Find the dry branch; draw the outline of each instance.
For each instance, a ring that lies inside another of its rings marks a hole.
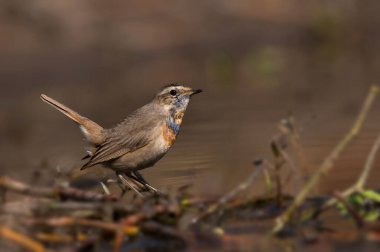
[[[360,214],[355,210],[349,202],[348,202],[343,194],[339,192],[335,192],[334,195],[337,200],[344,205],[344,206],[355,221],[356,224],[358,228],[362,228],[365,222],[364,222],[363,218],[361,218]]]
[[[80,190],[75,188],[60,187],[50,188],[39,187],[31,186],[4,176],[0,178],[0,188],[22,194],[31,196],[42,197],[57,199],[85,201],[103,202],[115,201],[118,199],[115,195],[105,195],[89,191]]]
[[[3,238],[13,242],[30,251],[37,252],[44,252],[45,250],[44,246],[40,243],[24,235],[10,229],[6,227],[0,226],[0,237],[4,237]]]
[[[199,220],[211,215],[221,209],[226,204],[237,196],[240,192],[244,191],[252,185],[256,178],[262,171],[264,167],[263,166],[263,162],[264,161],[261,160],[254,162],[256,168],[251,174],[248,178],[248,179],[239,184],[238,186],[228,193],[222,197],[215,203],[210,205],[205,212],[201,213],[198,217],[195,217],[192,221],[193,224],[196,224]]]
[[[336,159],[340,156],[341,153],[348,145],[357,135],[360,131],[370,109],[378,93],[378,86],[372,86],[360,112],[358,117],[350,131],[346,135],[326,158],[322,164],[317,172],[311,178],[300,193],[297,196],[293,202],[283,214],[276,219],[276,224],[272,230],[273,234],[279,233],[289,221],[296,210],[302,205],[306,198],[309,194],[315,187],[323,176],[325,176],[332,168]]]
[[[380,134],[379,134],[376,139],[366,160],[366,162],[363,169],[361,174],[355,184],[347,189],[341,194],[345,197],[346,197],[356,192],[362,192],[364,189],[370,173],[372,169],[375,159],[380,147]],[[336,203],[336,199],[335,198],[331,198],[331,199],[327,201],[323,207],[324,209],[329,207],[335,204]]]

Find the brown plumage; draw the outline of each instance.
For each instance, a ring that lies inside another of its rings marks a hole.
[[[96,123],[55,100],[43,94],[41,95],[41,99],[54,107],[78,124],[86,140],[91,147],[88,151],[88,155],[84,158],[89,160],[82,167],[82,169],[99,164],[114,170],[118,173],[124,173],[128,176],[131,174],[135,174],[134,178],[140,182],[144,181],[143,185],[148,185],[145,181],[137,171],[151,166],[165,155],[174,142],[179,131],[183,116],[191,96],[202,91],[178,85],[170,85],[164,87],[155,97],[151,102],[140,108],[135,111],[115,127],[109,129],[105,129]]]

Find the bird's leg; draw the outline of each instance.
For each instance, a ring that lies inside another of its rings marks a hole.
[[[108,194],[109,190],[107,186],[109,184],[114,183],[118,185],[121,190],[120,198],[123,197],[126,192],[129,188],[122,182],[118,176],[118,175],[116,172],[117,178],[118,179],[108,179],[108,180],[104,182],[106,183],[100,182],[103,189],[106,194]]]
[[[106,195],[110,195],[111,193],[109,189],[105,183],[101,182],[100,181],[101,186],[104,191],[104,192]]]
[[[127,179],[123,176],[123,174],[117,174],[118,178],[121,182],[124,185],[128,187],[133,190],[136,194],[142,197],[144,197],[140,192],[138,189],[139,188],[136,188],[134,184],[133,184]],[[128,178],[129,177],[128,174],[125,174]]]
[[[142,184],[149,190],[157,194],[159,194],[159,193],[158,189],[155,188],[148,183],[138,171],[132,171],[131,173],[132,177],[130,177]]]

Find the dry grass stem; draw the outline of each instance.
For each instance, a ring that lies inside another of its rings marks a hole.
[[[306,198],[315,187],[323,176],[327,175],[327,174],[333,167],[335,160],[339,157],[341,153],[357,135],[359,133],[371,107],[378,93],[378,86],[372,86],[360,112],[352,128],[351,129],[326,158],[321,165],[319,169],[310,179],[299,194],[296,197],[292,203],[284,213],[276,219],[276,223],[271,232],[275,234],[279,233],[290,220],[296,210],[302,205]]]

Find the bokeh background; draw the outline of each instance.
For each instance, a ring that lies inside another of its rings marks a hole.
[[[290,113],[296,117],[301,129],[302,142],[307,158],[307,171],[312,172],[350,127],[370,86],[380,81],[380,1],[362,0],[297,1],[267,0],[139,1],[7,0],[0,0],[0,173],[38,184],[53,184],[61,175],[75,182],[84,177],[96,179],[110,174],[103,168],[94,168],[78,173],[84,151],[80,133],[73,123],[39,100],[39,94],[44,93],[53,97],[107,128],[113,126],[135,109],[150,101],[161,85],[177,82],[204,89],[204,93],[194,97],[188,109],[180,135],[172,149],[154,168],[142,172],[157,188],[174,187],[193,182],[196,193],[220,194],[231,189],[252,171],[252,160],[261,157],[271,160],[269,144],[279,121]],[[346,151],[331,174],[325,179],[320,187],[321,193],[344,188],[352,183],[360,171],[374,138],[380,131],[379,102],[377,102],[360,136]],[[369,181],[371,186],[378,187],[379,169],[375,169]],[[258,193],[263,191],[262,187],[257,186]]]

